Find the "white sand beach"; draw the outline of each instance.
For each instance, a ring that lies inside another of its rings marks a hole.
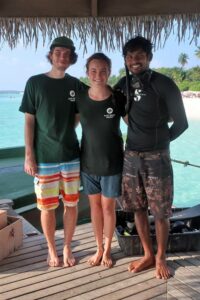
[[[195,119],[200,120],[200,98],[189,98],[183,97],[183,100],[185,109],[188,119]]]

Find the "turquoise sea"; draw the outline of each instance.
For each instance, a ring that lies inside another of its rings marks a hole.
[[[24,115],[18,111],[22,96],[22,93],[0,93],[0,148],[6,148],[20,146],[24,145]],[[191,167],[189,166],[185,167],[183,164],[173,163],[175,187],[174,201],[174,205],[178,207],[185,207],[199,204],[200,200],[200,168]],[[193,164],[200,165],[200,140],[199,136],[200,128],[200,118],[198,119],[189,119],[189,129],[181,136],[178,139],[171,143],[171,158],[182,161],[188,161]],[[122,121],[121,128],[124,134],[126,131],[126,126]],[[78,136],[81,137],[81,131],[79,126],[77,132]]]

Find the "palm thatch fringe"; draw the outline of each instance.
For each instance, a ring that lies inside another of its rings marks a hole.
[[[142,35],[148,38],[150,38],[156,48],[162,47],[169,36],[173,31],[178,38],[178,42],[183,41],[189,33],[190,42],[194,41],[196,46],[200,35],[200,14],[185,14],[183,15],[166,15],[144,16],[117,17],[75,18],[18,18],[0,18],[0,42],[1,44],[5,42],[12,48],[16,47],[17,43],[22,40],[25,47],[33,43],[37,49],[39,38],[42,38],[43,44],[48,43],[57,36],[63,35],[80,40],[80,46],[83,46],[86,53],[89,41],[95,45],[95,49],[100,50],[104,47],[108,50],[121,49],[122,45],[130,38],[136,35]]]

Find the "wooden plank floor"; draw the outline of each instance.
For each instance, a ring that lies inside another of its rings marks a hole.
[[[134,257],[126,257],[121,251],[115,238],[113,240],[113,248],[112,253],[115,263],[113,268],[107,269],[101,266],[95,267],[91,267],[87,264],[87,260],[95,251],[95,243],[92,231],[91,224],[78,225],[76,231],[73,241],[73,251],[77,261],[77,265],[71,268],[50,268],[46,265],[47,249],[45,240],[43,235],[25,237],[23,247],[11,255],[7,258],[0,262],[0,299],[18,299],[22,300],[37,299],[54,299],[58,300],[65,299],[81,300],[96,299],[108,300],[125,299],[137,300],[148,299],[200,299],[200,252],[170,254],[168,258],[169,264],[175,276],[168,281],[155,279],[153,269],[137,274],[130,274],[127,270],[128,264]],[[56,242],[59,255],[62,256],[63,231],[61,230],[56,232]]]

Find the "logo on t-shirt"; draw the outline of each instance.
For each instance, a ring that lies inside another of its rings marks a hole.
[[[109,119],[114,117],[116,115],[114,114],[113,113],[113,108],[110,107],[106,109],[107,114],[104,115],[105,118]]]
[[[68,100],[72,102],[75,102],[75,91],[74,90],[70,90]]]
[[[143,90],[139,89],[135,89],[134,100],[135,101],[137,102],[141,100],[142,96],[146,96],[146,95]]]
[[[112,114],[113,110],[112,108],[109,108],[106,110],[108,114]]]

